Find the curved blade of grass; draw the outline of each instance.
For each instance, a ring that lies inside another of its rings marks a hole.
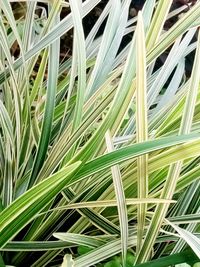
[[[191,28],[192,23],[196,20],[197,20],[200,15],[200,2],[198,2],[176,23],[164,34],[162,36],[159,41],[149,52],[147,56],[147,62],[148,64],[153,61],[153,58],[157,58],[161,53],[175,41],[178,36],[180,36],[186,31]]]
[[[177,208],[169,215],[172,216],[177,216],[186,214],[191,213],[199,214],[200,208],[198,203],[200,188],[200,181],[195,181],[197,182],[193,182],[190,187],[186,188],[184,193],[175,206]],[[185,241],[182,239],[180,239],[176,244],[171,253],[176,253],[181,252],[185,245]],[[190,232],[194,232],[197,226],[197,223],[193,222],[190,222],[184,229]]]
[[[38,72],[37,73],[36,79],[35,79],[33,87],[31,91],[30,98],[30,104],[32,104],[36,97],[39,91],[39,89],[42,84],[46,68],[47,64],[48,54],[48,49],[45,49],[44,53],[43,53],[41,61]]]
[[[76,37],[75,49],[77,49],[77,59],[78,75],[77,96],[73,123],[72,130],[74,130],[80,125],[82,117],[84,101],[85,99],[86,77],[86,58],[85,41],[83,27],[81,19],[82,15],[82,4],[81,6],[82,1],[79,0],[77,1],[70,0],[69,2],[71,7],[72,12],[72,16],[74,24],[74,33]]]
[[[144,24],[145,34],[148,31],[151,24],[153,12],[154,12],[155,2],[157,1],[153,0],[148,0],[146,1],[145,2],[142,10],[142,14],[145,19],[143,22]]]
[[[33,28],[34,22],[34,18],[35,10],[37,2],[28,2],[26,3],[27,7],[27,12],[25,20],[25,25],[23,33],[23,39],[22,37],[23,47],[26,52],[27,51],[30,49],[31,45],[32,30]]]
[[[177,38],[166,60],[157,77],[151,86],[151,87],[148,92],[148,107],[152,106],[155,101],[156,97],[158,97],[159,92],[161,91],[170,75],[180,60],[182,59],[185,52],[195,33],[195,29],[191,29],[185,36],[181,42],[181,37]],[[156,113],[156,110],[153,112]]]
[[[91,237],[85,235],[69,233],[60,233],[58,232],[53,234],[54,237],[60,240],[79,245],[81,245],[93,248],[98,247],[105,244],[105,241],[101,240],[97,237],[99,236]]]
[[[16,251],[20,252],[25,251],[43,251],[56,250],[60,250],[62,249],[75,247],[78,245],[75,245],[75,244],[63,241],[10,241],[1,249],[0,250],[1,251]]]
[[[90,47],[93,43],[95,37],[100,27],[107,16],[112,5],[112,3],[113,2],[109,1],[108,2],[102,11],[102,12],[98,18],[97,22],[94,25],[92,29],[89,33],[86,39],[86,47],[89,48],[90,48]]]
[[[192,133],[192,134],[176,136],[170,137],[162,138],[155,140],[148,141],[141,143],[128,146],[109,153],[99,157],[86,163],[81,169],[79,173],[70,181],[70,183],[76,181],[74,180],[79,179],[86,176],[94,174],[99,171],[103,170],[126,160],[140,156],[146,153],[149,153],[155,151],[159,149],[163,149],[172,146],[185,143],[185,142],[200,138],[200,134],[198,133]]]
[[[200,239],[188,231],[170,222],[168,223],[179,233],[180,237],[184,239],[194,252],[200,260]]]
[[[137,267],[167,267],[171,265],[184,263],[187,262],[192,262],[191,258],[195,263],[198,259],[192,251],[185,251],[183,252],[172,255],[164,257],[151,261],[142,264],[138,264],[134,266]]]
[[[45,109],[42,127],[37,153],[32,171],[29,183],[29,188],[34,184],[38,174],[45,159],[47,151],[50,138],[53,119],[56,92],[58,76],[59,60],[60,46],[60,42],[61,41],[57,40],[50,46],[49,57],[48,72],[47,93],[47,97],[45,105]],[[58,15],[56,19],[55,20],[55,25],[59,20]]]
[[[13,129],[12,122],[6,108],[5,107],[1,99],[0,100],[0,117],[1,127],[5,137],[6,136],[7,136],[7,140],[9,140],[9,142],[10,142],[12,146],[14,146],[14,142]]]
[[[109,199],[111,200],[102,200],[83,202],[79,203],[69,204],[65,206],[60,206],[51,210],[51,209],[46,212],[56,211],[54,210],[73,209],[88,208],[107,207],[111,207],[118,206],[118,202],[115,200]],[[172,200],[168,200],[157,198],[159,199],[154,198],[140,199],[136,198],[134,199],[126,199],[125,204],[126,205],[136,205],[140,204],[157,203],[174,203],[177,202]],[[44,214],[45,213],[41,213],[39,216],[42,214]],[[199,221],[199,216],[198,219]]]
[[[58,140],[60,141],[56,143],[59,144],[62,137],[63,135],[67,136],[65,134],[66,130],[68,133],[68,131],[66,128],[64,131],[64,123],[66,119],[67,112],[68,110],[71,97],[75,84],[75,82],[77,74],[77,62],[78,58],[77,53],[78,52],[76,47],[77,37],[75,34],[73,41],[72,52],[73,50],[72,59],[71,67],[70,71],[69,84],[67,92],[67,98],[64,104],[65,106],[62,118],[62,121],[60,127],[59,133],[56,138],[61,138]],[[56,115],[56,110],[55,113]],[[62,136],[61,134],[62,132]],[[77,140],[78,142],[78,139]]]
[[[172,79],[166,91],[162,97],[162,98],[159,102],[157,106],[154,110],[155,113],[159,113],[159,109],[160,110],[164,107],[165,107],[168,102],[174,97],[181,83],[182,79],[184,75],[185,69],[185,59],[181,59],[176,69]]]
[[[169,221],[174,223],[175,224],[180,224],[195,223],[200,223],[200,214],[185,214],[187,215],[183,215],[172,217],[167,218]]]
[[[48,178],[31,189],[26,192],[0,213],[0,233],[1,237],[0,242],[0,247],[3,248],[9,240],[10,240],[36,216],[63,188],[66,184],[69,177],[71,177],[76,170],[80,165],[82,163],[78,162],[70,166],[62,169],[62,170]]]
[[[117,0],[111,0],[110,2],[112,6],[111,7],[110,11],[103,35],[101,43],[95,64],[94,68],[92,71],[92,75],[91,75],[87,85],[87,95],[90,96],[96,88],[95,82],[96,84],[97,82],[98,72],[101,72],[104,65],[103,65],[106,54],[111,44],[116,32],[118,24],[118,22],[121,10],[121,1]]]
[[[3,51],[6,57],[9,70],[14,81],[17,83],[17,79],[15,71],[13,67],[14,62],[10,54],[10,47],[8,38],[7,34],[6,29],[3,22],[2,17],[0,17],[0,37],[1,35],[0,42],[2,51],[1,52]],[[2,73],[3,75],[5,74],[3,73]],[[5,78],[4,76],[3,78]]]
[[[158,3],[158,4],[148,31],[147,38],[146,43],[147,41],[147,50],[150,50],[155,44],[158,40],[160,36],[162,29],[170,8],[173,1],[174,0],[167,0],[169,1],[161,0]]]
[[[8,0],[1,0],[1,7],[12,29],[17,41],[21,51],[20,51],[22,55],[23,60],[24,58],[24,52],[22,42],[16,25],[16,21],[14,17],[13,12],[10,5]]]

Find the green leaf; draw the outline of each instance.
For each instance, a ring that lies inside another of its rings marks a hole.
[[[1,249],[0,250],[3,251],[20,251],[18,252],[27,251],[43,251],[56,250],[60,250],[62,249],[75,247],[78,245],[75,245],[75,244],[63,241],[10,241]]]
[[[200,260],[200,239],[188,231],[184,229],[183,229],[176,225],[172,223],[168,223],[179,233],[180,237],[184,239],[194,252],[199,258]]]
[[[148,141],[142,143],[126,146],[128,147],[121,148],[117,150],[99,157],[95,159],[90,161],[83,166],[80,171],[74,178],[71,182],[75,181],[77,179],[84,178],[82,177],[88,176],[100,171],[117,164],[119,163],[142,155],[148,153],[161,149],[162,149],[176,145],[185,143],[185,142],[200,138],[200,135],[197,133],[192,133],[194,134],[183,135],[171,137],[160,138],[160,139]]]
[[[116,199],[117,201],[117,205],[119,216],[120,226],[120,230],[122,246],[122,250],[123,266],[125,266],[126,262],[127,249],[128,243],[128,215],[127,211],[125,195],[123,187],[122,179],[119,166],[116,165],[111,168],[112,175],[115,192]],[[105,136],[107,148],[108,152],[113,152],[114,148],[110,131],[108,131]]]
[[[22,229],[31,221],[32,221],[37,214],[60,192],[67,183],[68,180],[73,174],[80,165],[82,163],[78,162],[68,167],[65,167],[57,173],[46,179],[42,182],[35,186],[17,199],[9,206],[0,213],[0,230],[1,236],[0,243],[0,247],[3,248],[9,240],[10,240]]]
[[[106,267],[119,267],[122,265],[118,262],[113,260],[108,262],[103,266]]]
[[[47,93],[47,97],[45,105],[45,109],[42,127],[37,153],[36,155],[34,164],[30,178],[29,184],[29,188],[35,183],[37,176],[46,157],[46,155],[49,143],[50,138],[53,119],[56,92],[58,76],[59,58],[60,48],[59,50],[60,43],[59,39],[50,46],[49,57],[48,72]],[[56,19],[55,20],[55,25],[58,21],[59,23],[58,15]]]
[[[138,21],[136,31],[136,139],[137,143],[143,142],[148,140],[148,122],[147,115],[148,117],[147,110],[147,98],[146,63],[146,58],[145,37],[143,21],[141,12],[139,12],[138,17]],[[138,198],[148,198],[148,154],[143,155],[137,158],[138,188]],[[137,237],[138,239],[137,250],[138,252],[141,248],[145,225],[147,207],[146,203],[138,206],[138,214],[137,218],[138,224]]]
[[[135,267],[167,267],[171,265],[194,261],[194,263],[197,259],[197,257],[192,253],[194,252],[189,251],[186,251],[172,255],[164,257],[162,257],[158,259],[144,263],[135,265]]]

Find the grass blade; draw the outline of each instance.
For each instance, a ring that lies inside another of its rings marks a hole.
[[[192,249],[199,259],[200,259],[200,239],[188,231],[184,229],[183,229],[178,226],[174,224],[169,222],[169,223],[179,234],[181,238],[183,238]]]
[[[136,30],[136,140],[138,143],[143,142],[148,140],[148,131],[147,110],[147,93],[146,70],[146,60],[145,37],[144,28],[142,14],[143,13],[139,12],[138,17],[138,22]],[[146,154],[137,158],[138,182],[138,198],[148,198],[148,154]],[[147,207],[146,203],[138,206],[138,215],[137,219],[138,221],[137,244],[137,251],[139,251],[141,247],[144,231]]]
[[[116,196],[118,212],[119,216],[120,228],[121,239],[122,251],[122,258],[123,266],[127,265],[126,264],[126,259],[128,244],[128,216],[127,212],[125,195],[123,187],[122,178],[120,172],[119,166],[116,165],[111,168],[112,175],[113,179],[113,183],[115,191],[115,196]],[[114,148],[110,131],[108,131],[105,136],[107,148],[108,152],[113,152]]]
[[[48,74],[47,92],[47,96],[44,115],[42,128],[37,153],[32,171],[29,183],[29,188],[35,183],[37,176],[46,157],[46,155],[49,143],[50,138],[53,119],[56,92],[58,76],[59,61],[60,41],[56,40],[50,47],[49,55]],[[58,16],[55,20],[55,24],[59,21]]]
[[[10,239],[11,239],[37,215],[48,203],[52,201],[52,200],[63,188],[66,184],[68,180],[79,166],[80,166],[80,162],[77,163],[65,168],[42,182],[35,186],[31,189],[21,196],[5,209],[0,213],[1,217],[0,218],[0,232],[1,236],[0,243],[0,247],[3,248]]]

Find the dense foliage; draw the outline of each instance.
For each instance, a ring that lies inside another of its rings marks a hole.
[[[143,267],[192,266],[197,267],[200,256],[200,167],[200,90],[200,36],[199,32],[200,2],[196,1],[171,9],[173,0],[146,0],[142,10],[134,17],[130,17],[129,11],[131,0],[108,0],[89,33],[85,37],[82,19],[98,5],[101,0],[87,0],[28,1],[17,7],[8,0],[1,0],[0,11],[0,248],[0,266],[32,267],[57,266],[97,267],[134,266]],[[193,53],[191,73],[186,75],[185,59]],[[63,55],[63,47],[68,38],[72,39],[70,50]],[[124,36],[129,36],[124,44]]]

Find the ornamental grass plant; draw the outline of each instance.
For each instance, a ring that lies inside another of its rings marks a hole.
[[[140,267],[199,266],[200,256],[200,107],[200,1],[193,1],[172,10],[173,0],[146,0],[142,9],[134,18],[129,16],[130,0],[109,0],[89,33],[85,36],[83,19],[102,1],[98,0],[74,0],[18,1],[21,9],[15,9],[11,0],[0,0],[0,266],[29,267],[87,267],[91,266],[100,267],[126,267],[135,266]],[[71,52],[61,58],[63,39],[73,35]],[[194,57],[190,75],[186,75],[186,60],[192,52]],[[124,36],[131,36],[130,40],[124,44]],[[167,22],[174,20],[172,25]]]

